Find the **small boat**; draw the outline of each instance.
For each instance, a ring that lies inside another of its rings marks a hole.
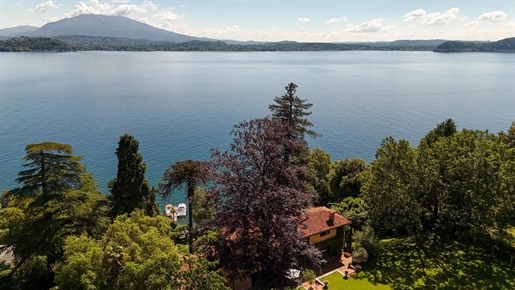
[[[165,207],[165,216],[167,217],[174,218],[175,212],[176,214],[176,209],[174,208],[172,204],[167,204]]]
[[[182,218],[186,216],[186,205],[183,203],[182,203],[178,205],[177,210],[177,217]]]

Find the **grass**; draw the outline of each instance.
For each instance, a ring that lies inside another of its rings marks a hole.
[[[392,239],[383,241],[385,252],[379,257],[362,265],[364,270],[355,276],[350,276],[348,280],[344,280],[342,275],[337,272],[320,279],[324,282],[329,282],[329,289],[377,290],[390,289],[484,289],[508,290],[515,289],[515,269],[508,269],[509,255],[500,255],[500,258],[490,257],[489,252],[482,249],[454,241],[439,241],[426,248],[420,247],[406,239]]]
[[[331,274],[322,278],[320,281],[327,282],[330,290],[341,290],[345,289],[362,290],[370,289],[375,290],[392,289],[388,285],[378,284],[373,284],[366,278],[359,274],[357,278],[350,276],[348,280],[343,279],[343,275],[337,272]]]
[[[515,289],[515,270],[508,267],[509,256],[507,261],[501,261],[493,257],[489,257],[488,253],[481,249],[455,242],[439,242],[434,244],[429,248],[418,248],[413,244],[408,243],[404,240],[391,240],[385,243],[386,252],[375,260],[363,265],[363,271],[359,276],[366,278],[368,283],[375,284],[387,284],[393,289]],[[364,289],[374,289],[372,288],[360,288]]]

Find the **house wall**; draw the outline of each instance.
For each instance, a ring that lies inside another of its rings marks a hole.
[[[324,257],[329,257],[341,254],[342,253],[344,233],[344,229],[345,228],[341,227],[333,230],[335,231],[334,235],[333,236],[331,232],[328,236],[332,237],[328,239],[325,239],[315,244],[315,245],[319,250],[324,251]],[[329,246],[329,250],[327,253],[327,246]],[[322,237],[325,238],[326,236]]]
[[[332,238],[336,236],[337,234],[337,229],[332,229],[329,234],[322,236],[319,234],[314,235],[309,237],[309,240],[310,244],[316,244],[321,242]]]

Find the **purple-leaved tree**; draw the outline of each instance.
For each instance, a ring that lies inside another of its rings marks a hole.
[[[305,182],[308,171],[304,167],[295,165],[284,160],[284,155],[288,152],[299,152],[307,146],[304,140],[288,138],[294,129],[283,122],[269,118],[264,118],[243,122],[235,126],[231,134],[234,138],[229,152],[213,151],[212,160],[216,173],[214,183],[208,192],[216,201],[215,217],[210,221],[212,227],[217,229],[218,234],[211,253],[233,280],[252,277],[254,285],[267,288],[287,286],[294,282],[286,277],[290,269],[300,269],[307,266],[318,268],[322,262],[321,253],[304,239],[299,231],[300,222],[305,208],[311,205],[314,192],[307,190]]]

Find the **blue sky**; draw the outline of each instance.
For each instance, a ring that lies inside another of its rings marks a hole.
[[[0,29],[22,25],[41,26],[48,22],[87,13],[125,16],[164,29],[183,34],[221,39],[272,41],[290,40],[299,41],[336,42],[351,41],[389,41],[399,39],[433,39],[496,40],[515,36],[515,0],[495,1],[491,0],[473,1],[421,1],[405,0],[391,1],[384,0],[364,1],[294,1],[290,0],[276,1],[198,1],[192,0],[176,1],[144,0],[30,0],[0,0]]]

